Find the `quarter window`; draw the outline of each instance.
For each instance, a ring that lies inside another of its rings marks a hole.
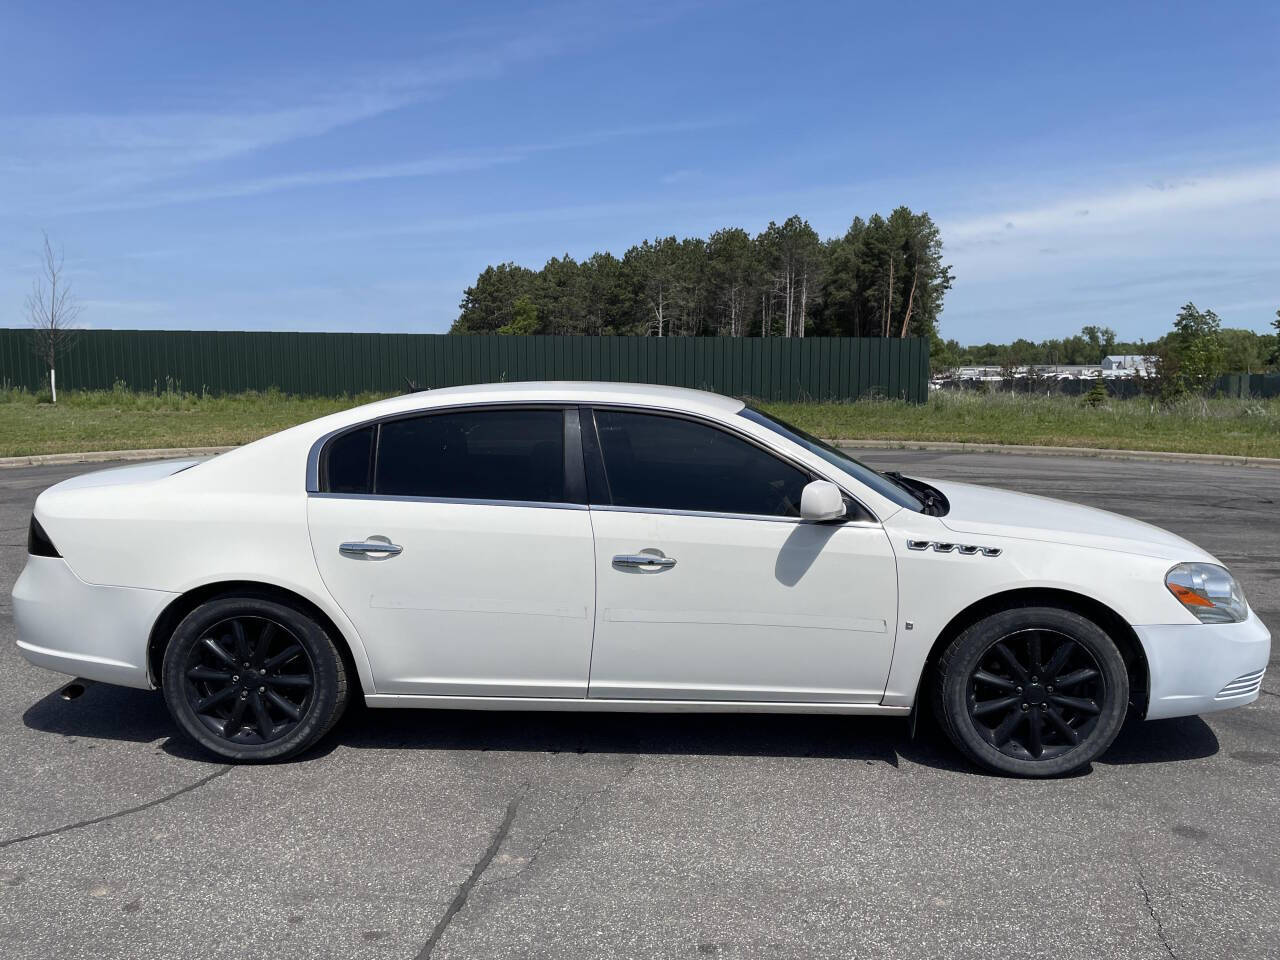
[[[374,430],[372,425],[336,437],[329,446],[326,459],[326,473],[324,489],[337,493],[367,493],[369,489]]]
[[[369,430],[374,443],[372,485],[366,479],[362,488],[357,481],[360,450],[368,451],[368,442],[355,439],[366,430],[344,435],[331,443],[325,460],[328,492],[368,492],[384,495],[484,500],[557,503],[566,501],[564,415],[560,409],[539,410],[473,410],[430,414],[382,422]]]
[[[614,506],[625,506],[733,514],[798,517],[802,490],[810,479],[807,474],[754,445],[723,430],[677,417],[596,409],[595,419],[611,500]]]

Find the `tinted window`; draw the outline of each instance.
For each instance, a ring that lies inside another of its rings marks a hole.
[[[673,417],[597,409],[595,419],[613,505],[739,514],[798,517],[801,493],[809,479],[808,475],[748,442],[716,428]]]
[[[380,494],[450,498],[544,502],[566,501],[564,470],[564,422],[561,410],[492,410],[434,414],[382,423],[377,447],[374,492]]]
[[[325,463],[325,490],[340,493],[367,493],[369,489],[372,443],[374,428],[370,426],[343,435],[333,440],[328,446]]]
[[[884,497],[899,505],[918,512],[923,509],[922,502],[909,491],[905,490],[890,479],[832,446],[794,426],[748,406],[741,412],[741,416],[769,429],[807,449],[843,471],[855,477]]]

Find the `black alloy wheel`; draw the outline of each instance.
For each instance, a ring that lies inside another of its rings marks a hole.
[[[220,597],[198,606],[178,625],[165,651],[161,683],[167,706],[183,731],[205,748],[225,759],[244,762],[276,760],[301,752],[319,740],[337,721],[347,704],[348,688],[344,661],[328,632],[307,613],[288,604],[256,597]]]
[[[1027,760],[1045,760],[1060,756],[1086,741],[1096,727],[1106,692],[1105,680],[1095,658],[1084,645],[1055,630],[1026,628],[995,641],[979,659],[969,678],[968,711],[974,726],[988,742],[1006,756]]]
[[[997,772],[1030,777],[1058,776],[1081,768],[1102,754],[1116,737],[1127,713],[1129,692],[1128,671],[1117,644],[1098,624],[1070,610],[1048,607],[1018,607],[992,615],[968,627],[947,648],[938,662],[933,693],[935,711],[951,741],[972,760]]]
[[[204,630],[187,655],[185,693],[193,712],[212,733],[233,743],[265,744],[287,735],[300,723],[313,702],[311,694],[315,684],[315,670],[305,650],[285,624],[254,616],[239,616],[217,622]]]

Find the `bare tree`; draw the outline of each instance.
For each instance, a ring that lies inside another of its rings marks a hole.
[[[52,398],[56,404],[56,367],[58,358],[71,349],[77,335],[76,322],[83,308],[63,276],[64,255],[61,249],[55,252],[48,237],[44,233],[42,269],[34,281],[26,302],[29,323],[34,330],[33,351],[48,365]]]
[[[919,273],[919,263],[917,262],[913,272],[912,282],[902,323],[900,334],[900,338],[905,338],[907,335],[909,324],[913,310],[913,306]]]

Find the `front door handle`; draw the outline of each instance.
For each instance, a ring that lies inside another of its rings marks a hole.
[[[670,568],[675,566],[677,561],[673,558],[648,554],[634,554],[632,555],[618,555],[613,558],[613,565],[628,567],[647,567]]]
[[[386,559],[397,556],[402,553],[403,548],[393,543],[386,537],[379,535],[368,536],[365,541],[351,542],[344,542],[339,545],[339,552],[342,556],[375,559]]]

